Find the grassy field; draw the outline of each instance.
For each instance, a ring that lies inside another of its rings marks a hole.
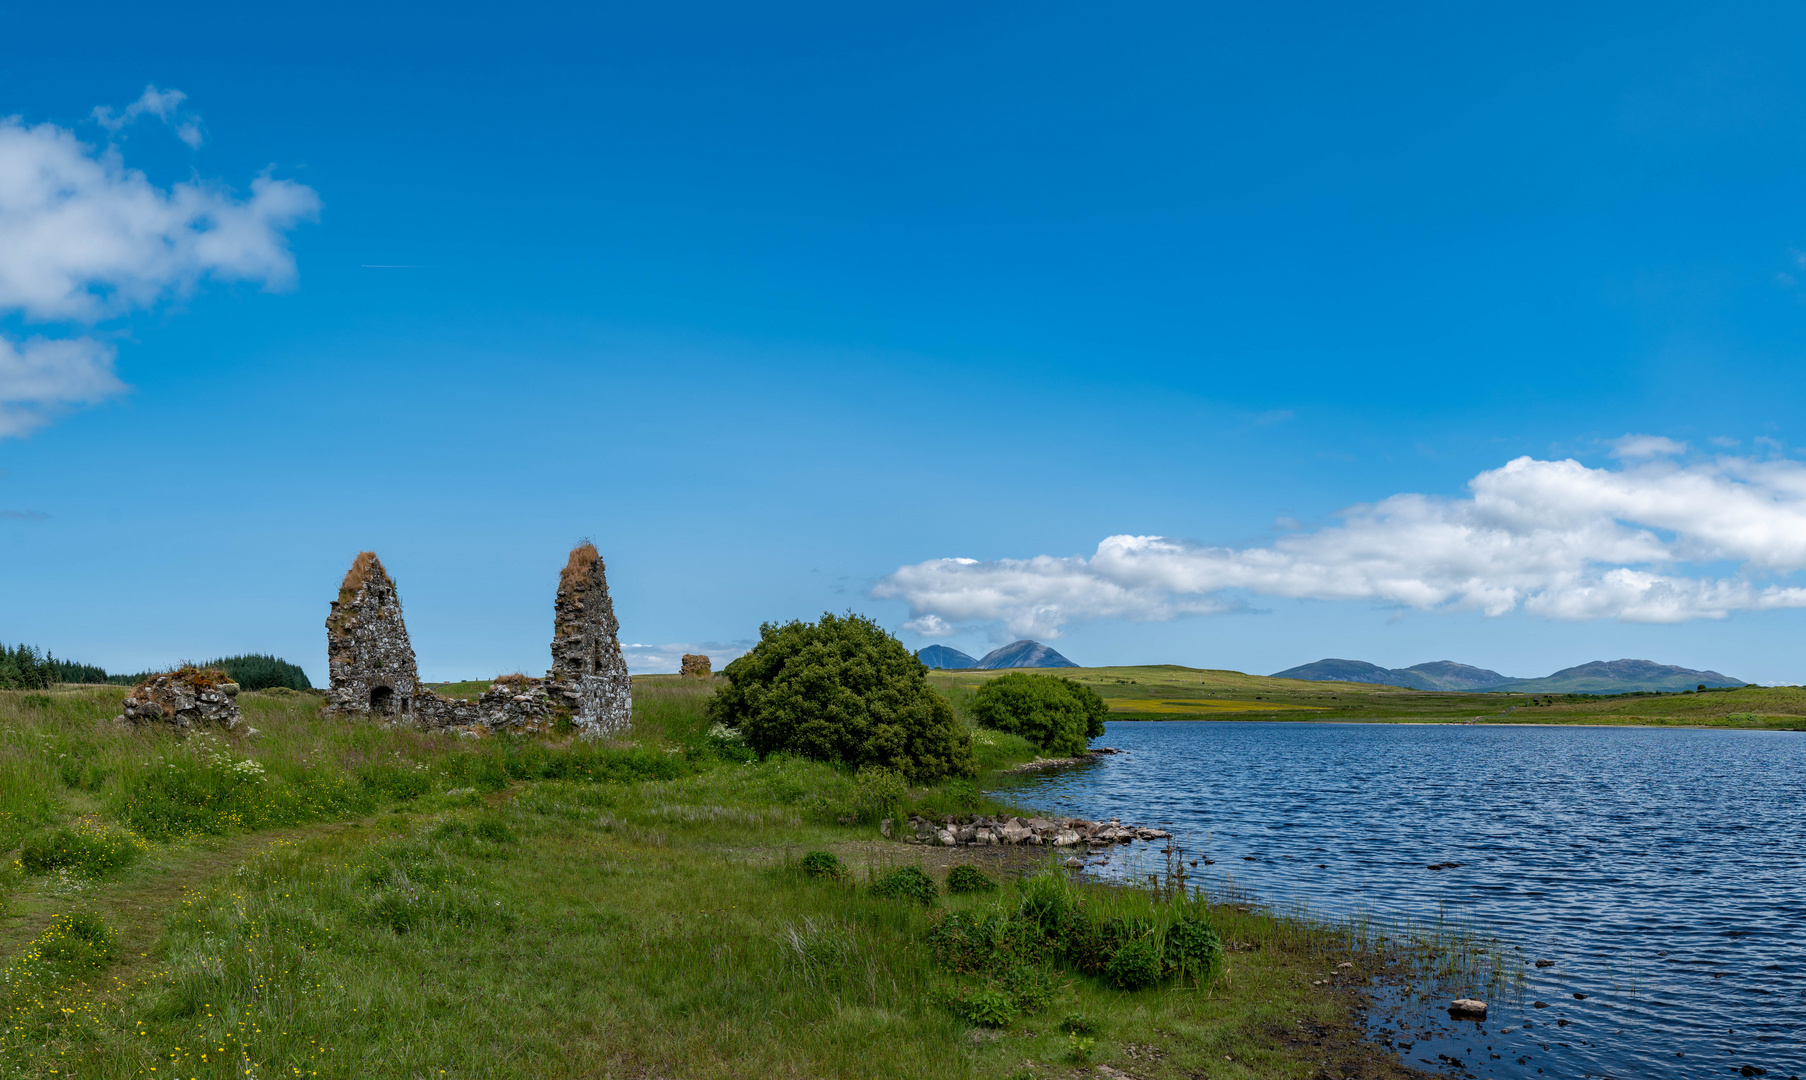
[[[1607,697],[1418,691],[1369,684],[1300,681],[1170,665],[1063,669],[1047,672],[1074,679],[1096,690],[1110,704],[1114,720],[1226,719],[1247,720],[1669,725],[1753,729],[1806,729],[1806,687],[1748,687],[1723,691]],[[982,682],[1004,672],[936,671],[930,678],[957,702],[968,702]]]
[[[1047,1004],[997,1029],[957,1020],[946,1001],[971,980],[935,963],[928,931],[949,910],[1015,911],[1023,875],[1067,875],[1025,848],[959,853],[887,842],[862,810],[856,779],[830,766],[784,758],[755,763],[707,738],[708,680],[636,679],[633,732],[609,745],[464,738],[319,717],[317,695],[278,692],[241,695],[250,733],[178,735],[112,726],[117,688],[0,694],[0,930],[0,1077],[131,1077],[994,1077],[1095,1076],[1100,1063],[1146,1079],[1413,1075],[1361,1035],[1359,982],[1383,961],[1340,929],[1265,914],[1230,896],[1203,908],[1229,947],[1225,968],[1209,984],[1119,992],[1100,979],[1054,970]],[[896,867],[915,864],[942,881],[952,861],[980,860],[1001,890],[922,904],[874,896],[869,882]],[[1000,809],[967,780],[907,791],[898,809],[933,814]],[[1079,886],[1096,910],[1149,914],[1175,902],[1170,893]],[[1025,744],[989,735],[981,751],[992,769],[1032,754]],[[847,872],[818,879],[800,869],[807,851],[836,852]]]

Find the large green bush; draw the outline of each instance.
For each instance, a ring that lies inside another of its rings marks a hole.
[[[1055,676],[1012,672],[987,681],[976,693],[972,714],[979,725],[1023,737],[1046,751],[1065,756],[1085,754],[1089,740],[1102,735],[1109,708],[1096,692],[1070,679]]]
[[[896,639],[864,616],[824,614],[819,623],[764,624],[758,646],[726,667],[727,683],[710,703],[710,717],[743,733],[747,744],[760,753],[791,752],[816,760],[837,761],[858,768],[875,767],[895,770],[918,784],[975,772],[971,737],[945,699],[928,684],[926,668]]]

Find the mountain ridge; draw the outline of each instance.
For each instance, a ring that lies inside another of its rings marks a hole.
[[[1318,681],[1354,681],[1424,690],[1487,692],[1610,694],[1645,691],[1673,692],[1703,686],[1713,688],[1745,685],[1744,681],[1710,670],[1694,669],[1642,660],[1593,661],[1560,670],[1544,678],[1514,679],[1493,671],[1451,661],[1434,661],[1399,669],[1387,669],[1364,661],[1328,658],[1275,673],[1273,677]]]

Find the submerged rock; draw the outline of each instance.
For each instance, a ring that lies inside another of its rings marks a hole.
[[[1487,1003],[1478,1000],[1465,998],[1453,1000],[1447,1008],[1452,1019],[1463,1020],[1484,1020],[1487,1013]]]

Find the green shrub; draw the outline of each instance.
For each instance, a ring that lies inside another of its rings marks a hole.
[[[926,905],[933,905],[939,891],[935,881],[917,866],[905,866],[889,873],[876,881],[871,888],[872,895],[884,898],[910,900]]]
[[[1019,965],[1040,965],[1048,950],[1049,942],[1034,923],[998,912],[954,911],[937,918],[927,932],[925,940],[938,965],[949,973],[971,975],[995,974]]]
[[[907,791],[904,776],[892,769],[868,766],[859,770],[855,776],[852,803],[855,813],[861,821],[876,822],[887,816],[894,816]]]
[[[997,884],[976,867],[968,864],[962,864],[951,869],[947,876],[946,891],[950,894],[964,894],[996,891]]]
[[[999,1028],[1007,1026],[1016,1014],[1010,996],[1000,988],[993,986],[959,986],[944,994],[943,1003],[956,1017],[974,1025]]]
[[[1220,938],[1208,922],[1195,916],[1186,915],[1177,919],[1166,930],[1163,943],[1163,959],[1168,966],[1201,982],[1205,978],[1220,967],[1223,960],[1223,948]]]
[[[1161,956],[1150,939],[1144,937],[1127,940],[1118,948],[1105,966],[1104,977],[1119,989],[1133,991],[1153,986],[1161,979],[1163,972]]]
[[[1081,1036],[1075,1033],[1068,1035],[1068,1058],[1074,1062],[1081,1065],[1088,1063],[1096,1041],[1095,1038]]]
[[[1047,968],[1039,964],[1021,964],[1007,969],[996,978],[996,985],[1008,995],[1017,1014],[1034,1014],[1045,1010],[1057,997],[1062,987]]]
[[[801,863],[804,873],[811,877],[837,879],[842,875],[842,867],[839,859],[832,852],[814,851],[804,856]]]
[[[977,690],[972,712],[978,725],[1021,736],[1048,752],[1066,757],[1085,753],[1090,739],[1102,736],[1109,706],[1092,690],[1073,680],[1057,676],[1012,672],[990,680]]]
[[[743,733],[748,745],[760,753],[792,752],[814,760],[842,762],[855,768],[875,767],[895,770],[918,784],[975,772],[971,738],[946,701],[927,681],[927,669],[896,639],[864,616],[824,614],[819,623],[764,624],[759,645],[726,667],[727,683],[709,703],[710,717]]]
[[[85,819],[70,825],[35,834],[26,838],[21,847],[20,864],[28,874],[40,875],[64,868],[73,869],[91,877],[101,877],[135,863],[146,849],[144,841],[125,830],[103,827]]]
[[[1096,1022],[1083,1014],[1067,1014],[1060,1023],[1059,1028],[1061,1032],[1073,1035],[1090,1035],[1095,1034],[1097,1027]]]
[[[1078,907],[1079,894],[1064,873],[1049,869],[1026,879],[1021,883],[1020,915],[1039,925],[1046,936],[1058,938],[1069,914]]]

